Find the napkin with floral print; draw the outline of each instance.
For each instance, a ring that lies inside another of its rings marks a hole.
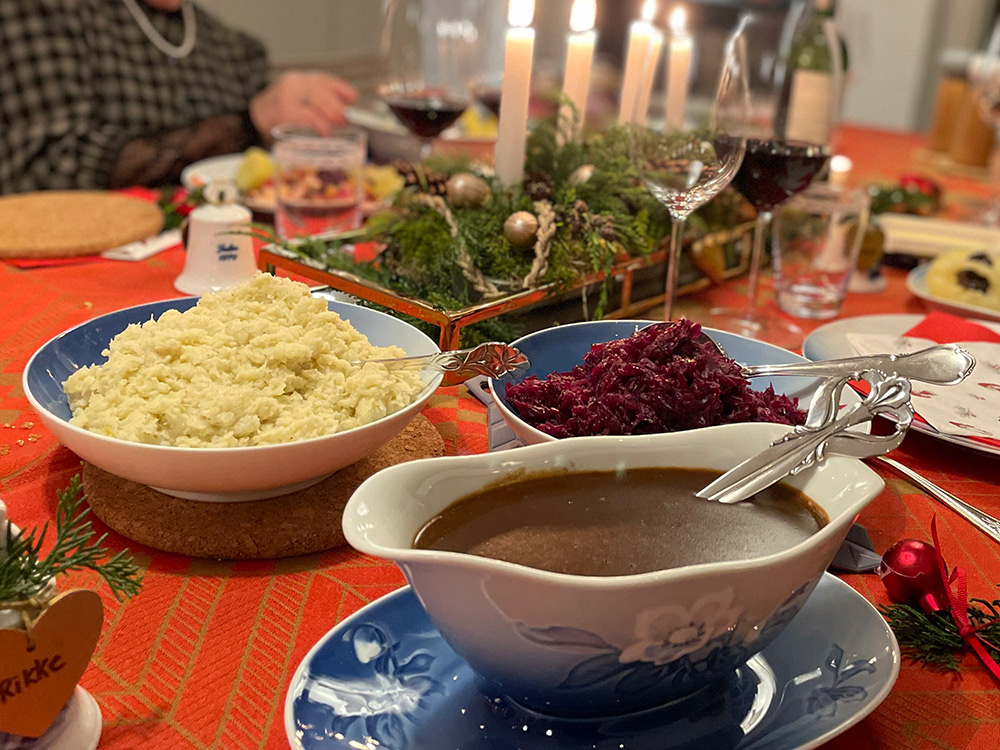
[[[935,311],[903,335],[847,333],[847,338],[859,355],[891,352],[910,352],[939,343],[958,343],[968,350],[977,361],[971,374],[960,384],[953,386],[940,386],[913,382],[912,401],[917,414],[939,432],[968,438],[1000,447],[1000,335],[986,327],[963,318]]]

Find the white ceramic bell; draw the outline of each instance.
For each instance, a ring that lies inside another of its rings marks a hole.
[[[213,183],[205,191],[206,197],[211,201],[194,209],[189,216],[186,246],[187,255],[184,269],[175,281],[174,287],[185,294],[198,295],[231,287],[252,278],[257,272],[252,239],[247,233],[251,222],[251,213],[247,208],[227,201],[234,193],[226,186]]]

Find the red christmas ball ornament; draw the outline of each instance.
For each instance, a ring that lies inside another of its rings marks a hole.
[[[949,608],[948,598],[938,564],[936,551],[933,545],[919,540],[911,539],[904,539],[891,546],[883,556],[877,571],[891,599],[897,603],[920,607],[925,612],[943,611]]]

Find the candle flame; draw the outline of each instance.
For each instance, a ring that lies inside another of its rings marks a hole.
[[[577,33],[586,31],[592,29],[595,23],[596,17],[596,0],[575,0],[571,10],[570,23],[570,27],[573,32]]]
[[[509,6],[508,17],[509,25],[517,27],[527,27],[532,23],[534,12],[534,0],[510,0]]]
[[[850,172],[853,166],[853,164],[849,157],[841,155],[834,155],[830,161],[829,168],[831,172]]]
[[[669,23],[673,37],[677,37],[685,35],[686,31],[686,19],[687,15],[684,6],[678,5],[672,11],[669,18]]]
[[[641,13],[641,19],[648,23],[652,21],[656,14],[657,10],[657,0],[645,0]]]

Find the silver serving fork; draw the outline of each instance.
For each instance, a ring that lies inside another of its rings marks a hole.
[[[499,377],[508,372],[520,371],[528,368],[530,364],[529,358],[516,348],[504,343],[494,342],[487,342],[472,348],[396,358],[371,359],[351,362],[356,365],[363,365],[369,363],[380,363],[391,369],[406,368],[435,370],[444,373],[446,377],[446,384],[456,384],[477,376]]]

